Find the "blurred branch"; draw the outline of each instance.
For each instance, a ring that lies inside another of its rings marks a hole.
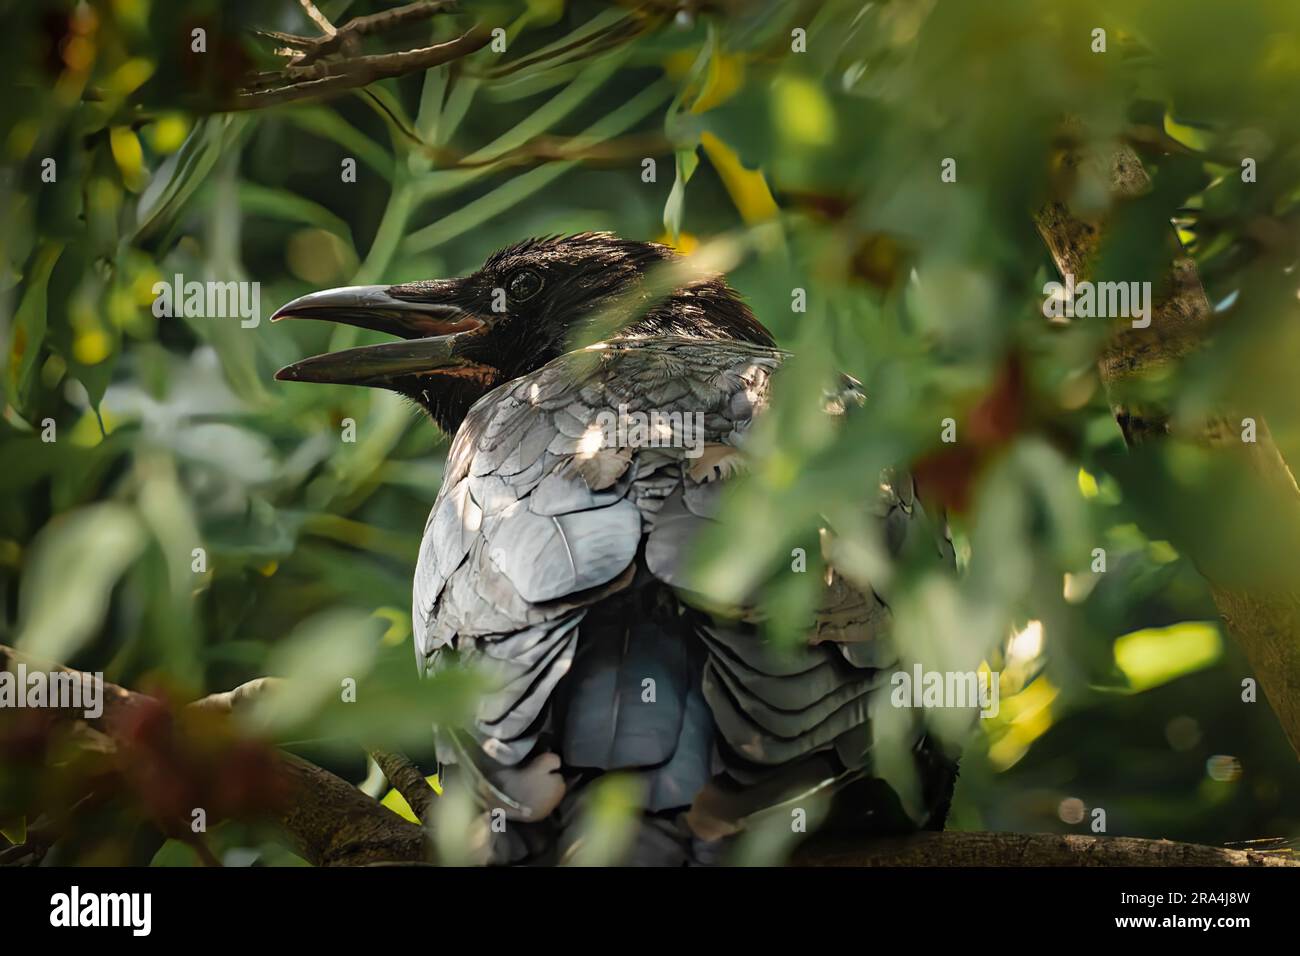
[[[275,773],[286,797],[269,818],[302,857],[317,866],[353,866],[393,860],[409,861],[425,859],[425,836],[423,828],[398,816],[343,779],[297,756],[279,751]],[[132,714],[160,707],[160,700],[104,682],[103,714],[85,722],[115,744],[123,744],[133,725]],[[270,679],[258,679],[232,691],[203,698],[190,705],[192,709],[212,713],[230,713],[274,685]],[[0,670],[14,671],[20,662],[30,671],[80,673],[71,669],[34,660],[10,647],[0,645]],[[50,826],[43,826],[30,834],[45,849],[58,837]],[[59,720],[83,720],[80,711],[54,711]],[[16,853],[14,858],[25,858],[32,854]],[[33,847],[36,860],[44,854]],[[4,851],[7,859],[15,848]]]
[[[282,678],[262,677],[242,684],[230,691],[212,694],[195,701],[188,705],[192,710],[224,714],[232,714],[249,706],[256,700],[282,683]]]
[[[1226,507],[1243,495],[1265,504],[1273,521],[1253,544],[1262,555],[1293,555],[1300,527],[1300,489],[1264,423],[1259,421],[1256,443],[1243,442],[1225,415],[1203,423],[1197,435],[1176,434],[1169,408],[1137,395],[1143,382],[1165,374],[1205,342],[1213,311],[1193,261],[1186,255],[1171,224],[1168,234],[1170,263],[1163,282],[1157,286],[1149,328],[1124,328],[1112,336],[1099,357],[1099,372],[1117,420],[1131,449],[1175,435],[1214,450],[1215,459],[1231,473],[1231,486],[1222,488],[1218,499]],[[1244,651],[1295,752],[1300,756],[1300,595],[1284,573],[1279,580],[1258,580],[1245,584],[1224,559],[1193,540],[1173,542],[1188,554],[1208,583],[1226,627]],[[1064,198],[1054,198],[1037,213],[1036,222],[1060,273],[1086,279],[1096,258],[1106,223],[1104,216],[1079,216]],[[1102,175],[1117,203],[1135,200],[1150,190],[1151,181],[1138,156],[1129,145],[1117,146],[1109,156],[1098,158],[1073,145],[1066,148],[1060,167],[1057,197],[1069,196],[1078,175]],[[1189,492],[1172,485],[1164,490],[1172,497]]]
[[[1290,852],[1229,849],[1126,837],[961,832],[955,831],[867,841],[815,838],[795,853],[794,865],[825,866],[1300,866]],[[355,866],[382,863],[417,863],[429,860],[425,829],[396,815],[341,778],[297,756],[281,752],[277,770],[289,796],[273,820],[302,857],[317,866]],[[382,752],[371,752],[388,779],[422,820],[430,812],[433,792],[416,767],[404,755]],[[111,738],[124,726],[123,715],[135,708],[158,706],[156,699],[106,683],[104,714],[88,723]],[[205,712],[230,713],[275,685],[261,678],[233,690],[203,698],[188,706]],[[32,849],[7,848],[0,859],[22,862],[33,856],[38,860],[58,834],[41,822],[31,832]],[[11,670],[21,661],[29,668],[77,672],[40,663],[0,644],[0,669]],[[70,711],[63,716],[80,719]]]
[[[995,833],[950,831],[919,833],[910,837],[854,843],[839,840],[833,845],[815,839],[795,853],[794,865],[819,866],[1151,866],[1159,867],[1206,866],[1300,866],[1300,861],[1288,852],[1242,850],[1128,837],[1103,837],[1074,835]]]

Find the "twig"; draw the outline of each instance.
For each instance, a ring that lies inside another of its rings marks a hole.
[[[475,27],[459,37],[441,44],[397,53],[378,54],[333,61],[321,61],[308,66],[290,65],[278,74],[264,74],[255,79],[252,85],[239,92],[227,106],[228,110],[243,110],[264,108],[305,99],[333,95],[368,85],[378,80],[424,70],[461,58],[482,48],[490,41],[490,35],[485,31]],[[261,88],[282,80],[290,81],[286,85]]]
[[[300,4],[309,18],[313,20],[321,30],[328,37],[332,37],[336,36],[338,31],[328,19],[317,8],[311,0],[299,0]]]
[[[427,825],[429,819],[435,793],[425,777],[413,763],[403,754],[371,749],[369,753],[381,770],[391,786],[403,797],[418,820]]]
[[[296,64],[309,63],[319,58],[355,47],[360,38],[389,32],[409,24],[430,18],[438,13],[455,11],[455,4],[449,0],[422,0],[407,5],[352,19],[339,29],[331,27],[324,37],[307,37],[275,31],[256,31],[260,35],[287,44],[292,50]]]

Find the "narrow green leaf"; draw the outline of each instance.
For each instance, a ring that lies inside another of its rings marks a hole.
[[[15,316],[6,391],[9,403],[24,414],[28,413],[47,327],[47,295],[50,276],[64,248],[63,242],[45,241],[35,255],[31,271],[26,280],[24,293]]]
[[[103,503],[82,508],[49,525],[36,539],[23,576],[20,594],[20,625],[17,646],[23,651],[43,660],[66,661],[78,652],[102,624],[113,586],[140,553],[146,538],[138,518],[130,508],[118,503]]]

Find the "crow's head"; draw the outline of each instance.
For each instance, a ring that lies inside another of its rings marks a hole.
[[[613,336],[679,335],[773,344],[770,335],[720,277],[688,279],[674,288],[671,270],[676,253],[664,245],[624,240],[601,232],[528,240],[494,253],[472,276],[384,286],[345,287],[309,294],[284,305],[271,320],[313,317],[398,335],[404,340],[354,348],[306,359],[278,371],[281,380],[378,386],[400,392],[425,407],[444,429],[454,432],[472,403],[496,386],[538,368],[577,345]]]

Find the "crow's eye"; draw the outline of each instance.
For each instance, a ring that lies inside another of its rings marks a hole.
[[[539,274],[533,270],[525,269],[515,274],[510,280],[508,286],[508,291],[510,298],[517,302],[523,302],[533,297],[541,290],[543,283]]]

